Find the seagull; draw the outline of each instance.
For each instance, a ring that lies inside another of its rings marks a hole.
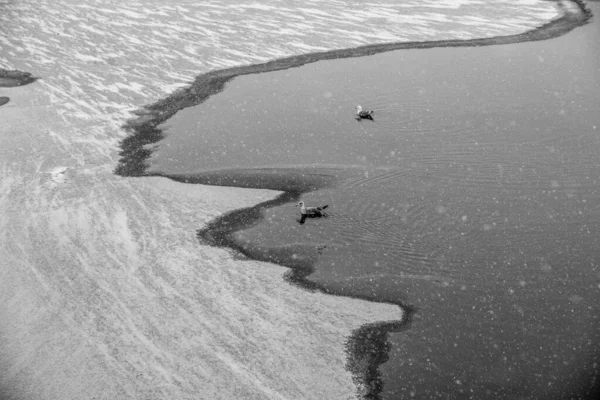
[[[356,111],[357,119],[368,119],[373,120],[372,115],[374,112],[375,111],[369,110],[365,110],[363,111],[361,106],[359,105],[356,106]]]
[[[296,207],[300,206],[301,216],[300,224],[301,223],[302,225],[305,221],[307,217],[321,217],[325,216],[324,212],[322,211],[325,210],[328,206],[329,205],[325,205],[320,207],[306,207],[304,202],[300,201],[296,206],[295,204]]]

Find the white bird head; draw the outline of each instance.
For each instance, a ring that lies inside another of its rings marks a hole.
[[[299,203],[294,206],[296,207],[301,206],[299,207],[304,207],[304,203],[305,202],[301,201]]]
[[[356,106],[357,113],[361,112],[362,111],[362,107],[359,105]]]

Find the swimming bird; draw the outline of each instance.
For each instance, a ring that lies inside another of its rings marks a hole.
[[[296,207],[300,206],[301,216],[301,220],[299,221],[301,224],[305,222],[306,218],[310,217],[312,218],[325,216],[323,211],[329,206],[327,205],[317,207],[313,206],[309,207],[306,207],[304,202],[300,201],[296,206]]]
[[[362,107],[359,105],[356,106],[356,111],[357,119],[368,119],[372,120],[372,114],[375,112],[372,110],[362,110]]]
[[[327,205],[326,205],[319,207],[310,206],[312,207],[306,207],[304,202],[300,201],[296,206],[296,207],[300,206],[301,208],[300,210],[302,215],[309,215],[316,216],[320,217],[323,216],[323,210],[327,208],[329,206]]]

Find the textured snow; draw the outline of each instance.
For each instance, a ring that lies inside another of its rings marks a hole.
[[[420,40],[490,36],[522,32],[557,16],[551,2],[510,0],[484,7],[477,1],[378,1],[366,3],[330,1],[173,1],[0,1],[0,67],[30,71],[42,80],[25,87],[0,90],[12,99],[0,112],[0,390],[19,398],[206,399],[258,398],[351,399],[356,389],[345,366],[344,340],[363,323],[400,318],[397,307],[305,292],[282,281],[282,267],[235,258],[231,252],[199,245],[193,233],[218,214],[273,198],[275,192],[177,184],[162,178],[126,179],[111,174],[118,156],[118,142],[127,134],[120,128],[136,108],[151,103],[189,82],[197,74],[224,67],[255,63],[287,55],[396,40]]]

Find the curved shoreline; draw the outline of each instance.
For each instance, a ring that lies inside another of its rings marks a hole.
[[[220,92],[225,88],[226,83],[238,76],[262,73],[288,69],[319,61],[335,59],[367,56],[389,51],[405,49],[427,49],[439,47],[473,47],[511,44],[528,41],[540,41],[560,36],[579,26],[586,24],[593,15],[582,0],[564,0],[576,5],[577,11],[573,12],[563,5],[563,0],[554,0],[563,15],[539,27],[520,34],[477,39],[455,40],[443,40],[423,42],[398,42],[360,46],[360,47],[304,54],[270,61],[264,63],[223,69],[199,75],[190,86],[176,91],[167,97],[133,112],[139,116],[126,122],[124,129],[131,134],[120,142],[120,160],[115,170],[116,174],[123,176],[153,176],[146,172],[147,162],[153,151],[146,147],[158,142],[164,138],[162,131],[158,126],[169,119],[180,110],[201,104],[211,96]]]
[[[164,176],[181,182],[283,190],[282,194],[272,200],[247,208],[237,210],[215,219],[205,228],[197,231],[197,237],[211,245],[231,248],[252,259],[276,263],[290,269],[285,274],[285,280],[309,290],[316,290],[333,295],[353,297],[371,301],[382,301],[374,298],[365,298],[345,293],[338,293],[308,280],[308,276],[314,271],[315,254],[308,248],[297,261],[290,262],[291,257],[281,257],[281,252],[272,252],[267,249],[251,249],[234,240],[232,235],[237,231],[259,223],[262,218],[261,209],[273,207],[296,200],[304,193],[322,188],[335,183],[336,179],[333,175],[329,178],[303,173],[302,180],[294,179],[300,172],[291,168],[220,171],[173,175],[146,173],[146,161],[153,151],[144,147],[162,140],[162,131],[157,127],[181,109],[200,104],[212,95],[221,92],[228,81],[238,76],[287,69],[322,60],[365,56],[392,50],[443,47],[466,47],[516,43],[526,41],[544,40],[562,35],[588,22],[592,15],[581,0],[572,0],[578,11],[572,12],[559,1],[558,6],[563,12],[562,16],[540,27],[521,34],[481,39],[422,42],[410,42],[362,46],[356,48],[294,56],[250,66],[230,68],[200,75],[191,86],[149,106],[138,112],[139,118],[128,122],[124,128],[135,133],[122,141],[121,162],[114,173],[125,176]],[[389,348],[387,341],[388,333],[401,331],[409,327],[415,309],[405,304],[396,304],[405,310],[402,320],[379,322],[363,326],[354,331],[346,344],[348,359],[346,367],[352,374],[361,395],[365,398],[379,398],[383,385],[378,368],[383,363],[387,361]],[[289,249],[296,253],[299,249]]]
[[[204,228],[197,230],[196,235],[200,241],[212,246],[230,248],[251,259],[278,264],[289,269],[284,275],[284,281],[310,291],[316,291],[330,295],[351,297],[374,302],[381,302],[376,296],[370,297],[345,293],[314,282],[307,278],[316,270],[315,264],[319,256],[319,249],[309,245],[297,245],[284,248],[260,248],[247,246],[233,237],[236,232],[258,224],[263,218],[262,210],[292,202],[298,201],[303,193],[328,186],[323,180],[321,175],[313,175],[313,180],[306,185],[310,188],[304,191],[290,188],[271,200],[257,204],[251,207],[235,210],[213,220]],[[402,311],[401,320],[382,321],[364,325],[355,330],[345,343],[345,348],[348,355],[345,368],[351,372],[353,381],[364,399],[378,399],[383,387],[383,381],[378,367],[387,361],[390,348],[387,338],[390,332],[400,332],[409,328],[416,310],[412,305],[386,301],[384,302],[398,306]],[[175,180],[191,183],[212,183],[206,178],[180,177]]]

